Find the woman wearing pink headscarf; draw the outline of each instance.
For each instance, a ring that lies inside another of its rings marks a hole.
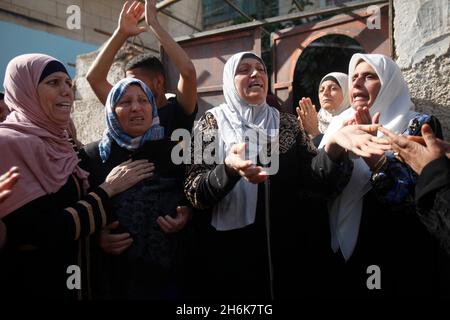
[[[2,159],[0,163],[0,172],[4,172],[15,165],[20,171],[20,178],[17,182],[13,193],[0,204],[0,215],[7,228],[7,242],[4,249],[0,285],[3,294],[7,293],[8,297],[23,297],[55,298],[59,299],[81,297],[89,290],[89,284],[86,280],[88,275],[83,268],[88,264],[85,258],[89,236],[108,222],[108,199],[118,193],[130,187],[148,176],[149,166],[145,161],[128,162],[114,168],[102,184],[87,195],[88,173],[79,168],[77,154],[69,140],[70,113],[74,99],[71,80],[63,64],[54,58],[43,54],[25,54],[12,59],[7,66],[4,83],[6,104],[13,110],[6,121],[0,124],[0,148],[2,152]]]

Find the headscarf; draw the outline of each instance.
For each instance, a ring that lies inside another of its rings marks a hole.
[[[78,167],[79,160],[68,140],[68,124],[58,124],[49,119],[40,104],[37,89],[42,72],[48,63],[58,60],[50,56],[42,54],[26,54],[13,58],[6,68],[4,84],[5,92],[5,101],[12,111],[5,122],[0,124],[0,149],[2,153],[0,164],[0,173],[6,172],[10,167],[15,166],[19,167],[21,176],[14,188],[12,194],[0,206],[0,217],[4,216],[33,200],[44,195],[55,193],[67,182],[68,176],[74,173],[83,181],[83,186],[86,190],[88,186],[87,173]]]
[[[99,151],[103,162],[107,161],[109,157],[111,149],[111,145],[113,140],[121,147],[131,150],[135,150],[142,146],[147,141],[164,139],[164,129],[159,123],[159,117],[157,111],[156,103],[153,94],[146,84],[135,78],[124,78],[114,85],[108,95],[106,103],[105,114],[106,128],[103,134],[102,140],[99,144]],[[142,136],[136,137],[129,136],[123,129],[117,117],[115,110],[117,104],[129,86],[134,84],[139,85],[146,95],[151,105],[153,118],[151,126]]]
[[[349,66],[349,87],[353,86],[351,80],[357,64],[362,60],[368,63],[376,72],[381,82],[381,87],[374,103],[368,110],[372,116],[377,112],[381,113],[379,124],[390,130],[396,132],[404,132],[415,114],[412,110],[414,106],[410,98],[408,87],[397,64],[389,57],[379,54],[358,54],[352,56]],[[331,239],[332,248],[336,253],[339,248],[347,261],[352,254],[357,242],[361,217],[364,196],[371,188],[370,178],[372,173],[364,160],[359,157],[353,160],[354,167],[350,181],[341,194],[329,204]],[[319,147],[323,147],[331,136],[343,126],[344,122],[354,117],[355,109],[351,107],[333,119]]]
[[[329,111],[324,108],[321,108],[318,113],[318,126],[320,133],[324,134],[328,127],[333,117],[338,115],[350,106],[348,88],[348,77],[345,73],[337,72],[331,72],[323,77],[319,84],[319,97],[320,95],[320,87],[325,80],[330,80],[338,84],[342,91],[343,100],[337,108]]]
[[[259,61],[264,65],[260,57],[251,52],[240,52],[230,57],[224,66],[223,79],[223,91],[226,103],[207,111],[213,114],[218,124],[218,148],[219,162],[223,163],[233,144],[245,142],[245,132],[248,130],[265,136],[271,143],[277,140],[280,120],[279,111],[267,104],[265,100],[261,105],[250,105],[239,95],[235,85],[235,74],[238,66],[243,58],[250,57]],[[240,179],[231,191],[213,208],[212,225],[218,230],[229,230],[241,228],[255,222],[258,186],[244,179]],[[249,159],[256,163],[257,153],[250,151]],[[261,148],[250,141],[249,149],[252,150]]]

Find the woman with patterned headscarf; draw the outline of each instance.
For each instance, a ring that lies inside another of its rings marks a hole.
[[[99,244],[102,250],[96,254],[96,298],[107,299],[147,299],[154,300],[179,298],[181,293],[177,261],[181,248],[183,233],[178,232],[184,228],[189,217],[188,208],[183,203],[182,185],[184,174],[184,167],[173,163],[171,159],[171,151],[175,143],[164,138],[164,129],[160,124],[154,96],[149,88],[140,80],[133,78],[126,78],[118,82],[112,89],[107,98],[105,111],[106,127],[102,139],[86,146],[82,153],[83,164],[92,173],[89,180],[92,186],[98,185],[110,169],[118,163],[132,159],[147,159],[152,167],[151,179],[143,181],[111,200],[111,210],[116,221],[106,227],[99,238]]]
[[[70,114],[74,99],[71,79],[64,65],[53,57],[41,54],[25,54],[12,59],[7,66],[4,83],[6,104],[13,110],[6,120],[0,124],[0,147],[1,151],[0,172],[4,172],[15,165],[21,172],[12,194],[0,204],[0,215],[7,228],[7,240],[2,267],[1,292],[7,294],[9,298],[81,298],[89,289],[86,252],[89,241],[89,236],[108,223],[109,218],[108,199],[149,176],[150,165],[141,162],[123,164],[113,169],[92,192],[87,193],[89,173],[78,167],[79,159],[73,145],[69,141]]]
[[[193,157],[185,184],[185,193],[194,207],[206,213],[193,216],[199,221],[202,247],[201,274],[204,280],[200,292],[206,298],[233,298],[254,299],[287,298],[302,295],[308,290],[305,285],[307,281],[314,282],[306,270],[310,261],[305,253],[304,259],[293,259],[291,255],[304,254],[306,245],[305,234],[309,226],[306,222],[309,216],[321,213],[309,211],[309,204],[301,199],[313,191],[327,197],[342,189],[351,173],[351,165],[342,148],[333,140],[317,156],[315,148],[293,115],[280,112],[267,104],[268,81],[267,70],[261,58],[250,52],[240,52],[230,57],[225,65],[223,75],[223,88],[225,103],[206,112],[195,127],[193,142],[201,141],[204,156],[198,160],[196,156],[197,143],[193,149]],[[371,134],[360,132],[362,137],[372,140]]]

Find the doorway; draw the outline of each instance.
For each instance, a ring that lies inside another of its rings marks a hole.
[[[320,106],[318,98],[319,81],[329,72],[339,72],[348,73],[348,65],[352,55],[355,53],[364,53],[363,47],[354,39],[344,35],[334,34],[330,34],[317,39],[310,44],[303,50],[296,63],[293,82],[293,103],[291,111],[294,112],[298,102],[303,97],[310,97],[318,111]]]

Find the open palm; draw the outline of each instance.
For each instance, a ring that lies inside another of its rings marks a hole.
[[[127,0],[124,5],[120,14],[119,21],[119,30],[128,36],[134,36],[138,35],[146,30],[146,28],[138,26],[139,21],[145,11],[143,4],[137,1],[133,1],[131,6]]]

